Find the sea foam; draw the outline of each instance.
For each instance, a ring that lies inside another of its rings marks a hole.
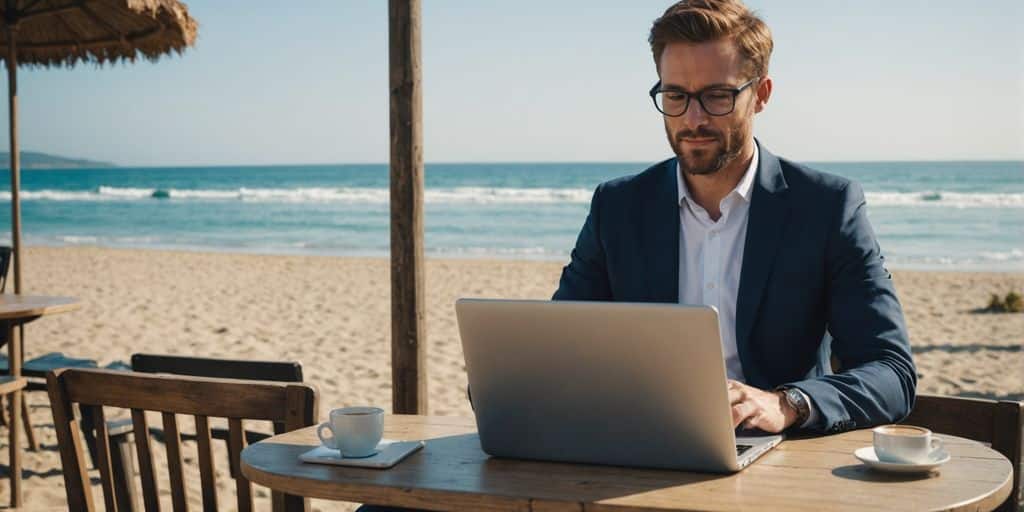
[[[101,186],[94,190],[25,190],[20,193],[21,200],[60,201],[126,201],[161,200],[230,201],[297,203],[315,202],[388,204],[391,191],[386,188],[364,187],[329,188],[325,187],[216,189],[136,188]],[[517,188],[495,187],[455,187],[451,188],[427,188],[424,193],[426,203],[451,204],[549,204],[553,203],[588,204],[594,191],[582,188]],[[963,208],[1024,208],[1024,193],[957,192],[931,190],[907,192],[885,191],[870,191],[865,194],[868,206],[909,206]],[[11,193],[0,190],[0,201],[10,201]]]

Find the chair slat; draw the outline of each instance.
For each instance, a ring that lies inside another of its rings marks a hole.
[[[159,512],[160,508],[157,482],[155,476],[152,454],[152,448],[145,411],[133,408],[131,412],[134,431],[134,435],[142,484],[144,505],[147,512]]]
[[[307,385],[299,385],[291,384],[286,390],[287,402],[292,405],[285,411],[284,431],[290,431],[317,423],[318,419],[318,405],[317,394],[315,390]]]
[[[178,427],[175,414],[170,412],[162,413],[169,473],[173,510],[177,512],[187,512],[188,508],[184,481],[180,431]]]
[[[94,461],[99,470],[103,489],[104,501],[107,511],[117,512],[118,508],[115,499],[113,481],[113,473],[111,463],[111,454],[106,422],[103,407],[99,405],[91,406],[92,410],[93,427],[95,434],[97,447],[96,460]]]
[[[252,488],[250,483],[242,474],[240,470],[240,454],[246,443],[242,419],[236,418],[229,418],[229,454],[232,473],[236,478],[238,508],[239,512],[252,511],[253,507],[252,494]]]
[[[217,498],[215,478],[215,470],[212,449],[211,431],[208,418],[200,415],[195,417],[195,424],[198,449],[198,456],[202,490],[203,508],[205,512],[212,512],[217,510]]]
[[[129,435],[117,436],[112,434],[112,424],[116,426],[124,422],[108,422],[108,437],[111,448],[111,466],[113,470],[114,482],[114,489],[119,510],[133,512],[139,510],[138,493],[134,482],[135,468],[133,450],[133,444]],[[127,420],[129,427],[131,420]]]
[[[54,424],[59,444],[68,508],[70,510],[91,512],[94,508],[91,488],[84,458],[84,452],[78,422],[75,418],[72,402],[68,397],[61,375],[64,370],[58,370],[47,376],[47,388],[54,420]]]

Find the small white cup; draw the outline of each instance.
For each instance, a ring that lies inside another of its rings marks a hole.
[[[942,441],[934,437],[931,431],[925,428],[907,425],[886,425],[873,428],[873,445],[876,455],[880,461],[894,463],[915,464],[927,462],[933,455],[943,449]]]
[[[339,450],[342,457],[368,457],[376,454],[376,448],[382,438],[384,410],[376,407],[348,407],[331,410],[328,421],[319,425],[317,432],[319,438],[326,447]],[[324,437],[325,429],[332,431],[332,437]]]

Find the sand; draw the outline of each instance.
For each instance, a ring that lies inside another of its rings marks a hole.
[[[389,263],[384,259],[77,248],[29,248],[26,255],[26,291],[36,294],[69,295],[82,299],[82,310],[42,319],[26,328],[26,353],[29,358],[53,351],[96,359],[102,364],[129,360],[132,353],[141,352],[302,362],[306,380],[319,386],[321,416],[334,407],[371,404],[390,409],[390,338]],[[894,271],[898,292],[905,309],[920,378],[919,392],[1024,400],[1024,314],[990,314],[971,312],[986,305],[990,294],[1024,289],[1024,274]],[[465,396],[466,380],[452,303],[461,296],[547,299],[554,290],[561,268],[561,263],[469,260],[432,260],[427,263],[426,283],[430,412],[439,415],[470,415]],[[45,393],[28,393],[32,422],[44,448],[37,453],[25,452],[24,496],[29,510],[66,507],[57,442]],[[221,505],[233,509],[233,483],[226,475],[226,457],[221,452],[218,464]],[[190,501],[201,506],[193,443],[186,443],[186,462],[191,465]],[[352,510],[351,505],[313,500],[314,510]],[[257,487],[257,507],[267,509],[269,492]],[[0,504],[8,503],[9,485],[0,482]],[[6,453],[6,436],[0,434],[0,453]]]

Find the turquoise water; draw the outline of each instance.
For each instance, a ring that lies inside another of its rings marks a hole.
[[[389,247],[388,170],[387,165],[351,165],[30,170],[23,172],[23,230],[27,244],[193,249],[227,251],[385,256]],[[868,211],[886,258],[896,267],[1024,271],[1024,162],[875,162],[867,163],[811,163],[813,167],[860,181],[867,194]],[[585,217],[593,189],[601,181],[641,171],[647,163],[518,163],[514,164],[427,164],[426,169],[426,247],[429,256],[566,260]],[[9,225],[9,185],[0,190],[0,225]]]

